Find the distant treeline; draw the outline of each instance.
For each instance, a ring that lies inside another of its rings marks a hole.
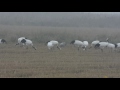
[[[30,12],[0,12],[0,24],[5,25],[28,25],[32,26],[30,25],[37,26],[44,26],[61,27],[92,27],[105,28],[105,27],[112,28],[120,28],[120,15],[109,15],[107,14],[108,15],[103,14],[105,15],[98,14],[84,13],[74,13],[70,12],[65,13],[61,12],[57,13],[51,12],[52,13],[44,12],[32,12],[34,13]]]

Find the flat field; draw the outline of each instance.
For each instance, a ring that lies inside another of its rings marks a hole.
[[[77,49],[76,48],[70,45],[69,45],[65,47],[60,50],[56,49],[52,51],[49,51],[46,46],[42,44],[36,44],[37,50],[32,49],[34,48],[29,47],[28,50],[22,47],[16,46],[15,48],[14,44],[8,44],[6,45],[1,45],[0,48],[0,78],[119,78],[120,76],[120,53],[110,52],[107,50],[106,49],[103,53],[99,50],[89,49],[86,51],[81,51],[83,50],[77,51]]]

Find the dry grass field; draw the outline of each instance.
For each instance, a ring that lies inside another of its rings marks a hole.
[[[37,49],[36,51],[32,48],[28,47],[30,48],[28,50],[18,46],[15,47],[14,44],[10,44],[6,45],[1,45],[0,48],[0,78],[119,78],[120,76],[120,53],[110,52],[107,50],[104,52],[103,53],[98,50],[91,49],[86,51],[81,51],[83,50],[77,51],[77,49],[70,45],[69,45],[65,47],[60,51],[58,49],[52,50],[54,51],[49,51],[46,46],[42,44],[38,44],[36,45]]]
[[[103,53],[99,50],[90,49],[86,51],[82,51],[82,50],[79,51],[71,45],[69,45],[69,42],[74,39],[87,40],[90,42],[96,39],[96,37],[101,40],[105,40],[109,35],[111,42],[120,42],[120,31],[119,29],[107,28],[77,28],[71,27],[67,28],[63,27],[50,27],[20,26],[10,26],[0,25],[0,38],[4,38],[9,43],[7,44],[0,44],[0,78],[119,78],[120,76],[120,53],[110,52],[106,49]],[[54,39],[64,41],[68,43],[66,47],[62,48],[62,50],[60,51],[56,49],[52,51],[49,51],[44,43],[48,40],[51,40],[49,39]],[[37,51],[32,48],[26,49],[15,45],[17,41],[17,37],[18,38],[22,36],[25,36],[33,40],[34,44],[37,48]]]

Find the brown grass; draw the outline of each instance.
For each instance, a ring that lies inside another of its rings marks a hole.
[[[57,49],[56,49],[53,51],[49,51],[45,45],[41,44],[35,45],[37,46],[37,50],[36,51],[33,49],[29,47],[29,49],[27,50],[21,47],[17,46],[16,47],[12,44],[8,44],[10,45],[1,45],[0,48],[0,77],[3,78],[107,78],[105,77],[112,78],[119,78],[120,76],[120,53],[116,53],[114,52],[112,53],[107,50],[104,53],[100,52],[100,50],[96,50],[92,49],[87,51],[77,51],[77,49],[72,46],[68,45],[69,46],[65,47],[60,51]]]

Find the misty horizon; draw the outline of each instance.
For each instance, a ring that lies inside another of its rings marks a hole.
[[[115,28],[120,28],[120,12],[0,12],[0,24],[3,25],[22,25],[39,26],[45,26],[62,27],[98,27],[102,28],[106,27]]]

